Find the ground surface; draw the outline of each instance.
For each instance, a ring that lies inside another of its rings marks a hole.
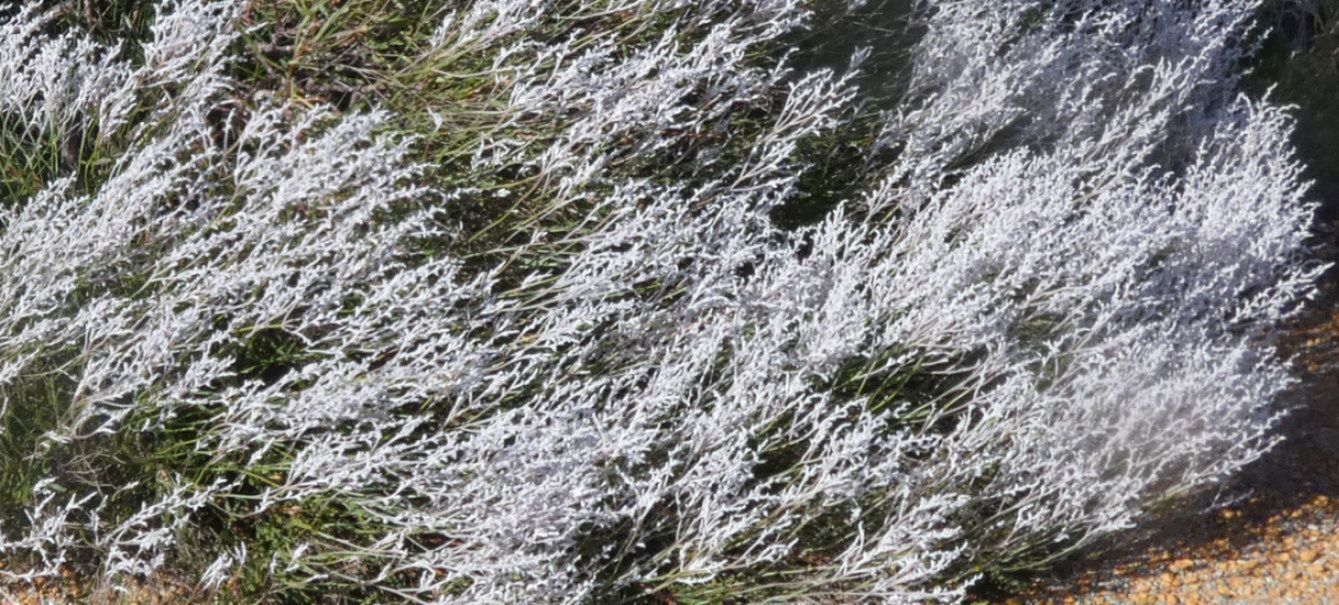
[[[1035,595],[1008,599],[1006,603],[1174,604],[1245,603],[1339,603],[1339,529],[1336,525],[1339,503],[1322,494],[1305,505],[1288,512],[1273,513],[1262,519],[1255,517],[1262,510],[1254,504],[1220,511],[1203,537],[1217,535],[1206,541],[1191,539],[1157,547],[1083,573],[1067,587]]]

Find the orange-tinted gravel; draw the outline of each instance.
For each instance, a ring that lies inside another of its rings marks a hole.
[[[1326,496],[1318,496],[1308,503],[1287,513],[1277,513],[1260,522],[1245,519],[1240,509],[1223,509],[1217,514],[1224,532],[1232,535],[1198,543],[1182,543],[1168,547],[1151,547],[1141,553],[1079,574],[1066,586],[1053,588],[1029,598],[1020,597],[1004,600],[1011,605],[1025,602],[1067,604],[1185,604],[1237,603],[1286,604],[1339,603],[1339,503]]]

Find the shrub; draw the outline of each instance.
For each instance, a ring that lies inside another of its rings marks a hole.
[[[0,574],[30,580],[78,563],[114,584],[173,565],[212,591],[225,585],[252,598],[494,603],[610,602],[671,593],[677,601],[956,601],[980,575],[1033,568],[1134,524],[1150,507],[1215,483],[1266,451],[1279,413],[1270,403],[1292,380],[1270,343],[1276,326],[1308,295],[1317,270],[1304,249],[1311,212],[1288,141],[1290,122],[1279,106],[1236,96],[1255,5],[1245,1],[1072,0],[936,1],[919,6],[909,64],[889,110],[870,100],[896,49],[861,49],[846,66],[798,68],[789,44],[816,20],[801,0],[500,0],[414,5],[435,28],[385,16],[389,3],[245,3],[228,0],[165,1],[145,41],[102,42],[35,5],[10,14],[3,26],[0,72],[9,191],[0,219],[0,383],[8,484],[0,553],[29,562]],[[367,26],[395,39],[362,48],[348,32]],[[319,89],[352,91],[334,107],[315,100]],[[345,69],[311,89],[327,61]],[[47,142],[75,150],[45,164]]]

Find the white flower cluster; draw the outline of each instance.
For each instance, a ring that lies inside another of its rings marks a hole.
[[[226,72],[242,3],[231,0],[168,1],[136,63],[78,33],[54,34],[49,15],[23,8],[0,25],[0,109],[35,129],[127,132],[109,178],[88,190],[64,177],[31,198],[0,203],[0,398],[11,415],[36,384],[58,383],[60,422],[40,439],[49,464],[23,511],[2,517],[0,555],[36,562],[0,571],[13,580],[54,574],[69,560],[95,561],[109,581],[162,568],[185,530],[225,514],[252,521],[335,502],[358,531],[316,531],[311,542],[281,553],[221,541],[199,582],[213,588],[253,558],[290,585],[347,583],[395,600],[443,603],[573,603],[666,590],[713,603],[727,595],[759,602],[955,602],[979,571],[1028,567],[1131,525],[1148,505],[1219,481],[1268,448],[1276,395],[1292,381],[1269,341],[1273,330],[1306,296],[1318,268],[1305,259],[1310,213],[1281,108],[1234,91],[1255,2],[1244,0],[934,0],[923,5],[906,93],[895,110],[874,117],[860,93],[860,56],[847,71],[793,69],[785,41],[810,19],[802,0],[476,0],[448,13],[418,51],[440,78],[488,82],[459,106],[434,109],[439,129],[469,131],[472,143],[452,191],[431,188],[410,140],[386,134],[394,115],[299,107],[262,96],[239,100]],[[806,146],[877,118],[854,194],[810,226],[778,227],[772,213],[809,197]],[[129,484],[112,479],[138,467],[104,452],[120,439],[178,439],[197,465]],[[451,227],[468,204],[502,205],[491,250],[474,250],[481,234]],[[255,348],[285,349],[285,362],[253,371]]]

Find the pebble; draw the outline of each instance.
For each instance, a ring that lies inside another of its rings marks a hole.
[[[1142,558],[1126,559],[1072,582],[1057,595],[1006,601],[1006,605],[1033,603],[1096,605],[1104,603],[1202,605],[1226,603],[1339,603],[1339,574],[1330,568],[1326,552],[1339,552],[1339,516],[1327,508],[1335,504],[1328,496],[1317,496],[1298,509],[1271,516],[1262,523],[1239,511],[1218,513],[1240,527],[1227,527],[1233,538],[1217,537],[1176,549],[1173,557],[1165,547],[1149,550]],[[1310,520],[1305,524],[1291,521],[1304,516]]]

